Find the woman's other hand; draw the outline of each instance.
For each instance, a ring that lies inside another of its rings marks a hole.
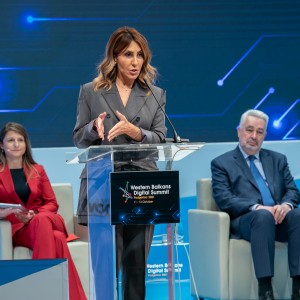
[[[140,128],[136,126],[129,122],[125,116],[118,111],[116,111],[116,114],[120,121],[108,132],[108,136],[107,137],[108,141],[112,141],[112,140],[120,135],[125,134],[132,138],[132,139],[139,140],[141,139],[141,132]]]
[[[15,215],[18,219],[18,220],[24,224],[26,224],[33,218],[35,214],[33,210],[29,210],[28,212],[25,212],[21,210],[17,209],[14,213],[15,213]]]
[[[94,126],[98,134],[99,138],[103,140],[104,138],[104,133],[105,135],[104,128],[104,119],[106,118],[106,114],[108,113],[104,112],[100,114],[94,121]]]

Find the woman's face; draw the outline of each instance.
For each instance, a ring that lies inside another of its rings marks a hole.
[[[115,60],[117,64],[117,77],[125,83],[133,83],[138,77],[142,68],[144,61],[144,56],[142,51],[140,47],[136,42],[132,41],[128,47],[121,53],[117,56]]]
[[[24,137],[18,133],[17,133],[13,131],[8,131],[3,140],[3,144],[1,146],[5,153],[6,157],[7,160],[14,159],[22,158],[26,150],[26,143]]]

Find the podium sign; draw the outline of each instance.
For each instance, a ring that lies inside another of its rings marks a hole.
[[[180,223],[179,189],[179,171],[130,171],[128,172],[113,172],[110,174],[111,190],[111,213],[111,225],[123,224],[124,225],[143,224]]]

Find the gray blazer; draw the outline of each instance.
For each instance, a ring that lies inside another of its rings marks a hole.
[[[153,96],[148,90],[143,88],[136,81],[133,87],[128,101],[126,107],[124,107],[115,84],[108,90],[102,89],[95,91],[92,81],[81,86],[78,102],[76,124],[73,133],[73,140],[76,147],[81,148],[86,148],[93,145],[121,145],[138,143],[125,134],[119,136],[109,143],[106,139],[100,140],[97,133],[93,128],[93,122],[101,113],[106,112],[107,114],[104,124],[104,129],[106,134],[119,121],[116,115],[116,110],[123,114],[129,122],[141,128],[143,139],[140,143],[149,144],[155,144],[163,142],[166,136],[165,116],[162,110],[157,103]],[[78,209],[79,223],[81,212],[86,220],[86,182],[82,182],[79,196]],[[166,104],[165,91],[153,85],[151,88],[156,98],[164,109]],[[155,170],[156,166],[155,162],[144,162],[142,161],[135,163],[136,166],[147,170]],[[81,175],[82,180],[86,178],[86,170],[84,169]]]
[[[151,93],[144,89],[137,83],[135,82],[126,107],[123,105],[115,84],[108,91],[103,89],[95,91],[92,82],[82,85],[80,92],[77,109],[77,118],[75,127],[73,131],[73,139],[77,148],[86,148],[92,145],[109,144],[113,144],[117,145],[133,143],[134,141],[125,135],[118,136],[115,140],[110,143],[105,139],[102,142],[98,137],[97,132],[93,130],[93,123],[100,113],[106,111],[107,115],[104,124],[105,132],[107,132],[119,121],[115,113],[117,110],[125,116],[129,122],[141,128],[144,138],[142,143],[159,143],[164,141],[166,135],[165,118],[162,111]],[[158,87],[152,86],[152,91],[164,109],[166,103],[164,91]]]

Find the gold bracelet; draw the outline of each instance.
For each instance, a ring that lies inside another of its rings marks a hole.
[[[135,140],[139,134],[140,132],[141,134],[141,130],[139,126],[138,128],[139,130],[138,131],[134,137],[132,138]]]

